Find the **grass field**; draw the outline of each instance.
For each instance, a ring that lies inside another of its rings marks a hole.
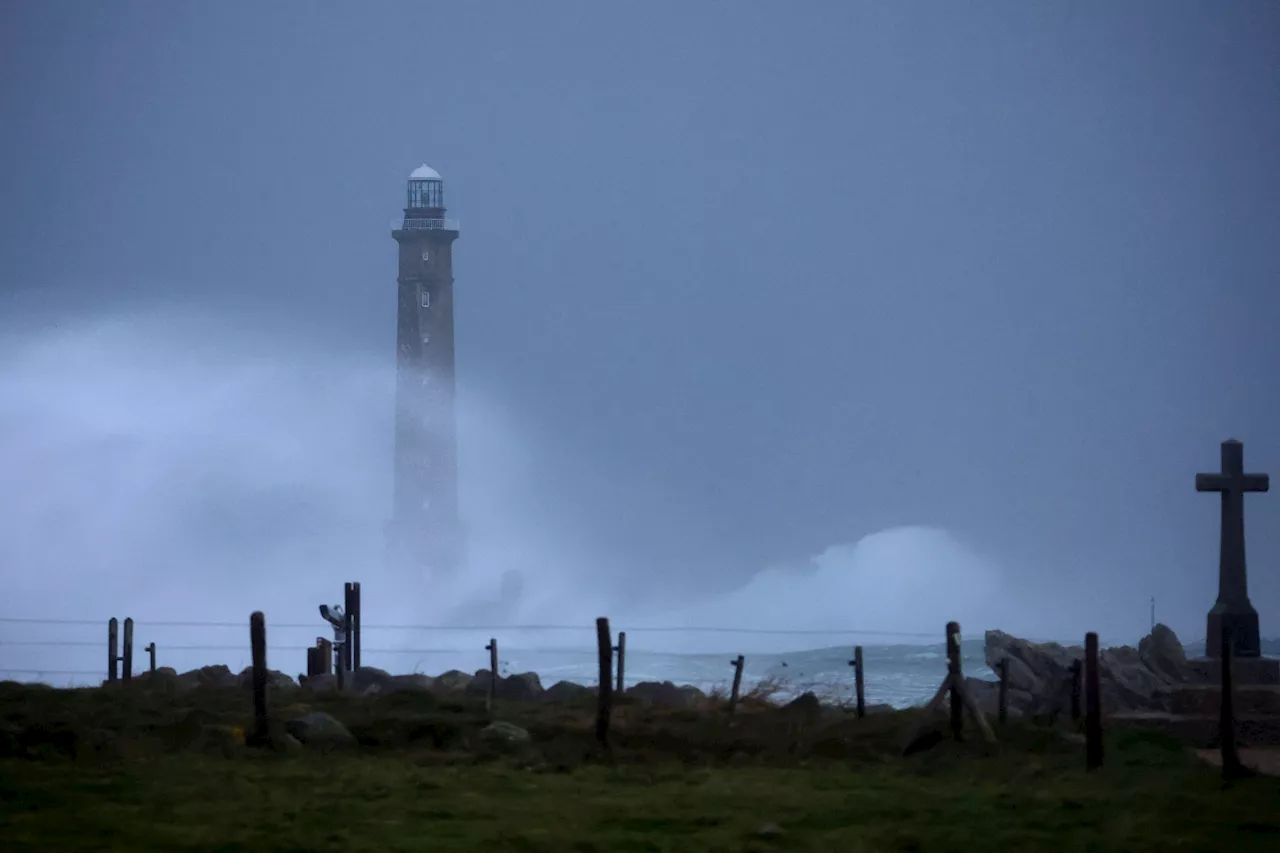
[[[898,757],[903,735],[919,719],[909,711],[854,720],[837,711],[819,715],[757,709],[731,720],[714,710],[663,712],[628,706],[618,707],[612,755],[600,755],[592,745],[588,707],[533,705],[500,707],[498,716],[527,728],[533,741],[519,748],[488,744],[478,735],[488,719],[474,703],[406,694],[364,700],[333,697],[273,702],[273,718],[286,719],[312,707],[344,721],[360,744],[326,754],[294,744],[260,751],[240,744],[237,729],[249,723],[249,698],[239,691],[198,691],[180,696],[118,690],[57,691],[0,685],[0,851],[773,851],[1280,851],[1280,778],[1256,778],[1224,788],[1215,771],[1172,742],[1150,734],[1116,733],[1109,739],[1106,767],[1086,775],[1081,748],[1051,731],[1023,725],[1002,730],[999,748],[947,741],[909,758]]]

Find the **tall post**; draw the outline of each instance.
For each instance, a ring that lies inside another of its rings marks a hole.
[[[960,625],[956,622],[949,622],[946,627],[946,645],[948,664],[948,678],[951,684],[950,693],[950,723],[953,736],[956,741],[963,741],[963,700],[959,688],[962,678],[960,636]]]
[[[1103,753],[1098,655],[1098,635],[1094,632],[1087,632],[1085,642],[1085,660],[1084,664],[1086,713],[1086,767],[1090,770],[1101,768],[1103,761]]]
[[[265,623],[265,618],[262,612],[256,611],[251,614],[250,621],[252,665],[252,685],[255,721],[255,728],[253,740],[256,745],[264,745],[268,738],[268,726],[266,702],[267,669]]]
[[[613,648],[617,655],[617,666],[615,690],[619,695],[625,692],[625,677],[626,631],[619,631],[617,645]]]
[[[740,654],[730,662],[734,669],[734,674],[733,678],[730,698],[729,711],[731,715],[735,713],[740,694],[740,690],[744,664],[744,657]]]
[[[865,699],[864,676],[863,647],[859,645],[854,648],[854,657],[852,662],[855,670],[855,687],[856,715],[859,720],[865,717]]]
[[[1008,658],[1002,658],[997,664],[996,670],[999,678],[998,699],[998,720],[1001,725],[1007,724],[1008,712],[1008,678],[1009,662]]]
[[[361,669],[361,627],[362,621],[361,586],[359,582],[353,582],[353,594],[354,614],[352,622],[352,631],[349,641],[352,646],[352,663],[353,669]]]
[[[342,654],[344,663],[344,669],[349,670],[353,669],[354,621],[354,592],[352,583],[347,581],[344,585],[344,623],[345,641]]]
[[[149,655],[149,672],[154,674],[156,670],[156,645],[153,641],[147,645],[144,649]]]
[[[486,711],[491,713],[495,702],[499,675],[498,674],[499,658],[496,638],[491,638],[488,644],[485,648],[489,651],[490,665],[490,675],[487,694],[486,695]]]
[[[1223,778],[1229,781],[1244,775],[1237,748],[1233,702],[1233,679],[1232,666],[1234,655],[1234,644],[1232,630],[1230,624],[1223,624],[1221,630],[1221,685],[1219,735]]]
[[[1072,722],[1080,720],[1081,710],[1082,672],[1082,662],[1077,659],[1072,661],[1070,668],[1070,711]]]
[[[109,620],[108,627],[108,683],[115,683],[118,679],[118,665],[119,661],[118,640],[118,621],[114,616]]]
[[[607,747],[611,713],[612,699],[612,643],[608,618],[600,617],[597,621],[597,635],[599,670],[599,677],[596,730],[596,736],[601,746]]]
[[[131,617],[126,617],[123,626],[123,653],[122,657],[123,671],[122,673],[123,681],[127,683],[132,681],[133,647],[133,633],[134,623]]]

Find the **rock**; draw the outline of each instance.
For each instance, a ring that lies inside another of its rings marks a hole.
[[[434,679],[433,688],[436,692],[453,693],[465,691],[472,681],[474,677],[458,670],[450,670]]]
[[[390,692],[430,692],[434,685],[434,679],[423,674],[408,674],[391,677]]]
[[[543,692],[541,697],[544,701],[553,702],[566,702],[583,701],[588,697],[594,698],[597,692],[596,688],[582,685],[574,682],[564,681],[559,681]]]
[[[821,703],[817,696],[812,691],[808,691],[794,699],[785,706],[786,710],[814,713],[820,712],[822,709]]]
[[[538,675],[532,672],[514,674],[499,680],[498,689],[498,698],[513,701],[532,701],[538,699],[545,692]]]
[[[896,710],[893,705],[885,703],[874,703],[865,706],[865,713],[869,715],[874,714],[890,713]]]
[[[384,670],[375,667],[363,666],[358,669],[344,673],[345,689],[358,694],[371,695],[383,692],[391,692],[394,686],[394,677]]]
[[[696,687],[686,685],[677,687],[673,682],[641,682],[626,690],[624,694],[642,702],[668,708],[694,708],[707,697]]]
[[[785,835],[785,831],[776,823],[766,823],[759,827],[755,833],[756,838],[771,839],[779,838]]]
[[[1186,655],[1172,630],[1160,624],[1137,648],[1124,646],[1102,649],[1099,653],[1099,685],[1104,713],[1147,712],[1167,712],[1171,704],[1171,686],[1187,678]],[[1072,693],[1072,661],[1083,660],[1083,648],[1076,646],[1065,647],[1056,643],[1032,643],[996,630],[986,632],[986,661],[994,670],[1001,660],[1009,660],[1008,706],[1010,715],[1024,715],[1056,717],[1069,713]],[[981,707],[994,713],[996,686],[984,687],[978,679],[968,679],[970,687]],[[1079,702],[1084,705],[1083,686]]]
[[[511,723],[498,721],[490,724],[479,732],[480,740],[491,743],[499,743],[507,745],[517,745],[531,742],[531,737],[528,731]]]
[[[304,691],[312,693],[328,693],[337,691],[337,675],[330,673],[328,674],[323,674],[308,676],[305,682],[302,686]]]
[[[1173,631],[1163,624],[1156,624],[1151,633],[1140,641],[1138,648],[1139,657],[1149,669],[1164,676],[1171,683],[1180,683],[1188,680],[1189,676],[1187,658],[1184,648]]]
[[[285,724],[286,731],[304,745],[325,748],[347,747],[356,745],[356,739],[343,724],[327,713],[317,711],[313,711],[303,716],[289,721]]]
[[[212,665],[178,675],[175,682],[176,687],[180,690],[186,690],[198,687],[233,688],[238,685],[238,678],[226,665]]]
[[[275,670],[267,669],[267,687],[272,690],[289,689],[295,689],[299,686],[291,676]],[[243,689],[252,689],[253,667],[248,666],[237,677],[237,686]]]

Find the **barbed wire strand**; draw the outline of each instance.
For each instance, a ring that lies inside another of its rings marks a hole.
[[[936,637],[938,632],[909,632],[851,628],[829,629],[777,629],[719,626],[618,626],[629,634],[648,633],[717,633],[784,636],[866,635],[908,637]],[[595,631],[595,625],[483,625],[469,626],[447,625],[393,625],[361,624],[361,631],[389,630],[458,632],[483,631],[493,632],[510,631]],[[153,621],[134,619],[135,632],[140,625],[148,628],[173,627],[243,629],[248,622],[180,621]],[[36,618],[30,617],[0,617],[0,624],[68,625],[81,626],[102,626],[106,620]],[[324,630],[326,626],[321,623],[269,623],[269,627],[279,629]]]

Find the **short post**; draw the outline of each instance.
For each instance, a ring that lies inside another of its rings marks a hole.
[[[147,645],[144,649],[149,655],[149,672],[154,674],[156,670],[156,646],[154,641]]]
[[[613,648],[617,655],[617,666],[615,690],[619,695],[625,692],[625,681],[624,677],[625,665],[626,641],[626,631],[620,631],[618,635],[617,645]]]
[[[863,648],[859,645],[855,646],[852,664],[855,670],[855,685],[856,715],[858,719],[865,718],[865,702]]]
[[[1086,723],[1085,727],[1086,743],[1086,768],[1090,770],[1100,768],[1103,763],[1103,753],[1098,655],[1098,635],[1094,632],[1087,632],[1085,640],[1085,657],[1084,666]]]
[[[946,627],[947,636],[946,643],[949,679],[951,683],[950,696],[950,723],[953,736],[956,741],[963,741],[963,700],[957,685],[962,680],[960,634],[960,625],[956,622],[949,622]]]
[[[267,669],[266,650],[265,618],[262,612],[256,611],[251,614],[250,621],[252,664],[252,685],[255,721],[255,729],[253,739],[254,745],[264,745],[268,739],[268,726],[266,702]]]
[[[317,675],[323,675],[332,674],[335,656],[332,641],[327,638],[319,637],[317,639],[318,653],[317,658],[318,668]]]
[[[319,650],[318,645],[306,648],[306,667],[305,672],[308,678],[317,674],[318,670],[316,662],[316,657]]]
[[[123,653],[122,657],[123,671],[123,681],[127,683],[131,681],[132,677],[133,649],[133,633],[134,623],[131,617],[126,617],[123,626]]]
[[[352,630],[349,638],[352,648],[352,663],[353,669],[359,669],[361,665],[361,625],[362,621],[361,598],[361,586],[359,582],[352,583],[353,593],[354,614],[352,620]]]
[[[997,664],[996,670],[999,678],[998,697],[998,720],[1001,725],[1007,724],[1008,712],[1008,678],[1009,662],[1008,658],[1003,658]]]
[[[1232,663],[1234,655],[1234,643],[1230,627],[1224,621],[1221,631],[1221,685],[1219,735],[1223,780],[1230,781],[1249,775],[1244,769],[1238,753],[1236,738],[1233,702],[1233,682]]]
[[[1073,722],[1078,721],[1081,715],[1082,671],[1082,662],[1077,659],[1072,661],[1070,668],[1071,687],[1070,700],[1070,706],[1071,718]]]
[[[730,697],[729,712],[731,715],[736,713],[736,707],[739,699],[741,683],[744,665],[744,656],[740,654],[730,662],[734,669],[734,673]]]
[[[496,698],[497,687],[499,675],[498,674],[498,648],[496,638],[491,638],[488,644],[485,648],[489,651],[490,665],[490,676],[487,694],[486,695],[486,711],[492,713],[493,706]]]
[[[118,650],[118,621],[114,616],[109,620],[108,627],[108,683],[115,683],[118,678],[118,665],[119,661]]]
[[[597,634],[599,669],[599,676],[596,729],[596,737],[602,747],[608,747],[608,735],[611,715],[612,695],[612,643],[608,618],[600,617],[597,621]]]

